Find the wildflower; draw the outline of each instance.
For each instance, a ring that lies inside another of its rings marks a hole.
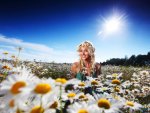
[[[9,53],[7,52],[3,52],[4,55],[7,55]]]
[[[82,109],[78,110],[78,113],[87,113],[89,112],[85,109]]]
[[[92,80],[91,83],[91,85],[98,85],[98,82],[94,80]]]
[[[117,73],[113,73],[112,76],[116,78],[118,75]]]
[[[10,99],[8,95],[6,96],[7,95],[3,96],[0,100],[1,101],[0,108],[1,113],[19,113],[16,111],[20,111],[18,110],[23,111],[24,107],[24,105],[22,102],[20,105],[20,102],[16,100],[17,99],[13,97],[11,98]]]
[[[69,98],[73,98],[77,95],[74,93],[70,93],[66,96]]]
[[[80,93],[76,94],[76,99],[80,101],[85,101],[85,102],[90,104],[94,102],[95,100],[93,96],[89,94],[86,94],[86,95],[83,93]]]
[[[58,106],[58,102],[56,101],[54,101],[50,106],[49,108],[52,109],[56,109]]]
[[[13,108],[15,105],[14,99],[12,99],[11,101],[10,99],[9,106]]]
[[[99,100],[98,101],[98,106],[101,108],[109,109],[111,105],[110,104],[109,100],[103,98]]]
[[[31,113],[44,113],[44,108],[43,108],[40,106],[36,106],[32,108],[30,112]]]
[[[62,78],[58,78],[54,81],[57,83],[64,84],[68,81],[66,79]]]
[[[116,92],[120,92],[120,88],[119,87],[115,87],[114,90]]]
[[[112,79],[112,84],[115,84],[120,85],[121,82],[119,81],[121,80],[115,79],[113,81]]]
[[[46,83],[39,83],[39,85],[38,83],[34,89],[34,92],[38,94],[45,94],[51,91],[51,87],[50,84]]]
[[[129,81],[125,81],[122,85],[123,88],[129,88],[130,87],[132,83],[128,80]]]
[[[11,68],[9,66],[5,65],[2,67],[2,69],[11,70]]]
[[[137,89],[133,89],[135,90],[132,90],[132,92],[134,95],[138,95],[140,92],[141,91]]]
[[[121,101],[113,98],[110,94],[104,93],[103,95],[99,94],[97,94],[97,98],[95,95],[96,100],[95,103],[97,103],[93,105],[93,109],[97,110],[94,112],[96,113],[100,113],[98,112],[102,113],[100,112],[104,113],[102,112],[109,113],[117,113],[119,111],[119,107],[120,109],[123,105]]]
[[[3,77],[5,75],[1,74],[0,73],[0,77]]]
[[[34,82],[32,82],[29,86],[22,89],[25,94],[26,92],[27,96],[31,97],[34,96],[35,96],[39,97],[44,96],[48,94],[52,94],[54,90],[55,82],[53,79],[49,78],[50,79],[38,79]]]
[[[13,56],[12,54],[11,58],[15,58],[14,54]]]
[[[136,102],[128,101],[127,101],[124,106],[125,109],[129,108],[131,110],[139,110],[142,106],[142,105]]]
[[[87,97],[83,94],[78,97],[79,99],[83,99]]]
[[[22,92],[18,89],[25,87],[26,86],[26,82],[22,81],[19,81],[15,82],[12,86],[10,90],[13,95],[14,93],[14,95],[19,93]]]
[[[85,83],[84,82],[80,82],[78,85],[78,86],[83,87],[85,86]]]
[[[83,102],[79,103],[75,102],[74,104],[68,107],[67,111],[70,113],[94,113],[95,111],[96,110],[91,107],[93,106],[86,104],[88,103]]]
[[[58,95],[57,97],[57,92],[54,92],[53,94],[45,96],[43,99],[43,103],[44,101],[43,105],[46,106],[44,108],[46,109],[50,109],[54,111],[57,109],[60,109],[60,103]]]
[[[5,93],[11,93],[12,95],[16,95],[20,93],[22,91],[20,89],[27,86],[34,78],[32,75],[25,75],[29,72],[26,71],[26,74],[21,73],[21,74],[14,75],[8,76],[6,80],[4,80],[1,84],[2,87],[1,88],[2,91],[5,90]]]
[[[149,72],[145,70],[144,71],[140,71],[140,75],[144,76],[148,76],[149,74]]]
[[[6,80],[2,81],[1,85],[1,89],[0,90],[2,91],[0,91],[2,95],[4,95],[3,97],[5,101],[3,105],[6,109],[8,104],[10,108],[14,107],[13,108],[15,111],[14,112],[19,109],[20,110],[24,108],[23,105],[25,99],[26,101],[27,96],[26,98],[26,94],[24,97],[24,94],[22,90],[22,89],[26,87],[32,82],[33,82],[33,78],[36,81],[37,80],[36,77],[32,76],[32,74],[28,74],[28,71],[22,72],[20,71],[24,71],[22,70],[19,71],[22,73],[13,75],[10,76],[7,76]]]
[[[42,97],[36,97],[33,101],[32,99],[32,103],[29,102],[28,106],[26,108],[26,112],[29,113],[55,113],[57,108],[59,107],[59,104],[58,99],[54,98],[56,97],[54,93],[51,93],[51,95],[46,95],[41,98]]]
[[[126,105],[133,107],[134,105],[134,103],[130,101],[128,101],[127,100]]]

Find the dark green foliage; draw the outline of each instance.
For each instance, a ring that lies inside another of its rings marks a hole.
[[[129,58],[125,57],[126,58],[113,58],[109,60],[107,60],[107,61],[102,63],[102,65],[113,65],[120,66],[118,65],[127,66],[150,66],[150,52],[148,52],[147,55],[136,55],[138,56],[133,55]]]

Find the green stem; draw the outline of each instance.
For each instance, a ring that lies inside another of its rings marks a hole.
[[[17,58],[19,59],[20,51],[21,50],[19,50]]]
[[[105,113],[103,108],[102,113]]]
[[[62,92],[62,86],[60,84],[60,105],[61,111],[59,112],[63,113],[62,104],[62,96],[61,98]]]
[[[40,103],[40,107],[42,107],[42,94],[41,96],[40,100],[41,98]]]

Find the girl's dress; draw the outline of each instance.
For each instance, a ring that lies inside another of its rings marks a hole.
[[[82,81],[85,81],[86,79],[86,74],[85,76],[82,72],[78,72],[76,75],[76,78]],[[95,70],[91,75],[91,77],[96,78],[97,76],[97,74]]]

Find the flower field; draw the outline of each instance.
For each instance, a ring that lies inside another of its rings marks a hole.
[[[87,77],[87,81],[82,81],[75,79],[70,79],[70,68],[71,64],[63,64],[49,63],[51,64],[43,63],[31,62],[23,61],[5,60],[1,60],[0,63],[0,113],[146,113],[150,112],[150,67],[133,67],[111,66],[102,66],[102,74],[98,76],[98,78]]]

